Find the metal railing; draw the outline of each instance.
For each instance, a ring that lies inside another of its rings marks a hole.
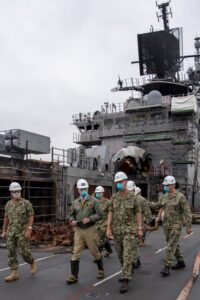
[[[150,74],[148,75],[146,75],[136,78],[131,77],[131,78],[124,79],[123,86],[124,87],[138,87],[146,84],[152,81],[155,76],[156,75]]]
[[[84,151],[84,148],[73,148],[63,151],[63,149],[56,148],[52,148],[52,162],[57,163],[61,166],[69,166],[83,169],[92,170],[97,170],[100,172],[105,171],[109,171],[109,165],[105,163],[104,159],[102,159],[99,157],[87,157]]]
[[[63,166],[68,165],[68,159],[69,153],[68,155],[68,150],[64,149],[56,148],[57,147],[52,147],[51,152],[51,160],[52,164],[54,162],[58,163],[58,164]]]
[[[94,131],[90,131],[82,132],[81,134],[77,133],[74,133],[73,136],[73,143],[84,143],[84,142],[88,143],[92,143],[96,144],[96,143],[100,142],[100,131],[98,130]]]
[[[125,133],[127,134],[140,133],[165,132],[170,131],[187,130],[189,129],[187,121],[169,121],[159,120],[151,121],[147,121],[143,120],[145,121],[134,122],[136,123],[126,125]],[[191,126],[190,129],[191,131]]]

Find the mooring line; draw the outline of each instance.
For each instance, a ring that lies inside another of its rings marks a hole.
[[[200,251],[196,256],[196,258],[194,264],[192,276],[190,279],[187,283],[185,287],[184,287],[176,300],[187,300],[189,294],[194,282],[195,282],[198,277],[199,273],[200,265]]]

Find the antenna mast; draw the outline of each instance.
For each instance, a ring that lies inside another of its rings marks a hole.
[[[160,14],[157,12],[158,23],[160,18],[164,19],[163,20],[164,31],[165,30],[169,30],[169,19],[168,17],[170,14],[172,18],[172,14],[171,7],[168,11],[168,7],[171,1],[172,0],[168,0],[170,1],[164,3],[158,4],[156,0],[156,5],[161,12],[161,14]]]

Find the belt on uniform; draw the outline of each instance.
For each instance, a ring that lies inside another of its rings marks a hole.
[[[94,225],[94,223],[90,223],[92,222],[85,224],[84,225],[82,221],[78,221],[77,223],[77,227],[79,227],[83,229],[89,228],[90,227]]]

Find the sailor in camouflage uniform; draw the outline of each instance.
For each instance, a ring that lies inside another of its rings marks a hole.
[[[34,219],[34,213],[32,205],[29,201],[22,198],[21,193],[22,187],[16,182],[12,182],[9,187],[11,194],[12,199],[8,201],[5,207],[5,214],[3,226],[3,232],[1,236],[4,238],[6,237],[7,250],[8,254],[8,264],[11,270],[11,274],[5,278],[5,282],[10,282],[19,279],[18,267],[17,250],[19,253],[26,262],[31,265],[31,275],[35,274],[37,270],[37,267],[34,259],[29,249],[28,240],[31,236],[32,230],[32,226]]]
[[[96,198],[99,203],[99,208],[102,214],[102,218],[97,222],[96,221],[96,225],[98,232],[98,247],[101,253],[104,247],[105,248],[107,252],[106,251],[105,257],[107,257],[113,252],[109,241],[107,237],[106,236],[107,223],[109,208],[111,202],[110,200],[105,198],[104,195],[105,190],[104,189],[102,186],[97,186],[94,193]]]
[[[138,187],[136,187],[135,190],[135,195],[139,196],[138,197],[138,200],[141,207],[142,212],[142,222],[143,232],[143,236],[141,240],[140,246],[143,246],[145,241],[147,231],[150,227],[151,221],[152,223],[152,215],[149,202],[147,199],[142,196],[141,195],[141,189]]]
[[[166,176],[163,183],[166,194],[160,199],[161,204],[161,208],[158,214],[157,221],[160,221],[161,216],[164,209],[163,223],[163,227],[166,238],[167,244],[167,251],[165,259],[165,264],[164,268],[161,272],[161,276],[165,277],[170,275],[170,269],[180,269],[185,267],[185,263],[183,259],[183,256],[180,250],[179,240],[184,222],[186,226],[186,230],[187,234],[192,234],[192,216],[190,208],[188,203],[184,195],[175,189],[176,179],[172,176]],[[176,257],[177,263],[171,267],[174,259],[174,255]]]
[[[134,193],[128,191],[126,187],[127,181],[127,175],[123,172],[117,172],[115,175],[115,182],[117,185],[118,192],[112,196],[111,200],[111,204],[109,210],[108,219],[107,234],[108,238],[111,238],[113,234],[114,241],[114,245],[120,262],[122,266],[122,284],[120,290],[121,293],[124,293],[128,291],[128,283],[132,276],[132,266],[134,246],[134,242],[137,238],[135,234],[135,217],[137,222],[137,232],[139,237],[143,236],[142,235],[141,218],[141,211],[136,199]]]
[[[139,267],[141,264],[139,256],[139,248],[140,240],[142,240],[138,238],[137,229],[137,224],[135,219],[134,226],[134,232],[133,249],[133,257],[132,268],[134,269]],[[135,195],[135,189],[137,188],[135,182],[131,180],[129,180],[128,182],[127,180],[126,188]],[[142,211],[141,205],[140,207],[141,211]],[[134,200],[135,202],[135,198],[134,196]],[[133,269],[132,271],[133,274]]]
[[[91,254],[94,257],[98,267],[98,279],[104,278],[104,274],[103,263],[101,256],[101,254],[98,249],[98,233],[95,224],[102,217],[101,212],[99,209],[99,204],[96,199],[88,194],[88,190],[89,186],[86,180],[81,179],[77,182],[77,186],[80,196],[80,197],[73,201],[70,213],[70,220],[75,232],[74,237],[74,247],[73,254],[71,258],[71,275],[67,278],[67,283],[70,284],[76,283],[78,281],[79,263],[80,258],[83,248],[87,245]]]
[[[148,200],[141,196],[141,190],[139,187],[135,187],[135,195],[137,196],[137,200],[139,204],[141,209],[142,219],[142,225],[143,235],[142,237],[138,242],[135,246],[136,248],[134,249],[133,258],[133,268],[137,268],[140,267],[141,263],[139,253],[139,246],[144,245],[146,234],[147,230],[150,229],[150,225],[152,221],[152,215],[148,201]]]

